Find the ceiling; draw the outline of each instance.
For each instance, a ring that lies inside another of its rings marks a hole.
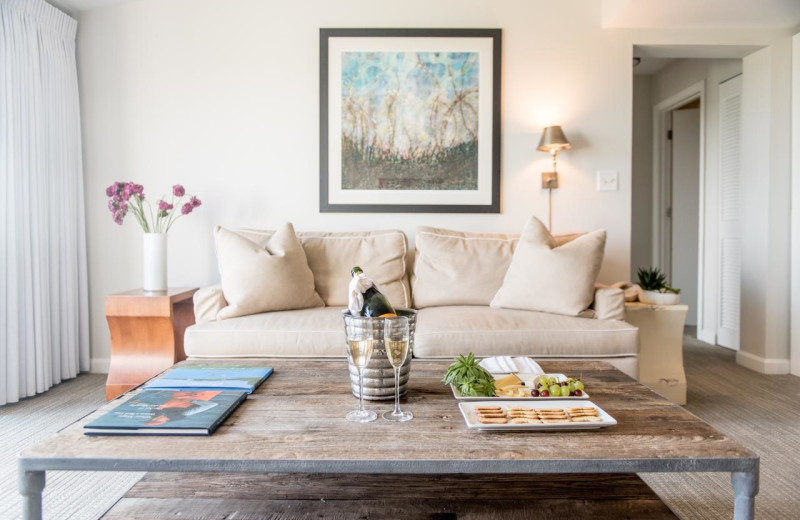
[[[692,28],[791,28],[800,24],[800,1],[795,0],[613,0],[602,0],[602,27],[607,28],[663,28],[667,29]]]
[[[602,27],[607,28],[788,28],[800,25],[800,1],[795,0],[605,0],[600,0],[602,4]],[[50,3],[72,14],[135,0],[46,0]]]

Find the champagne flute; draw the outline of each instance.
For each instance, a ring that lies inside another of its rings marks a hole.
[[[409,328],[408,317],[401,317],[387,318],[384,319],[384,346],[389,360],[394,369],[395,381],[395,405],[394,410],[385,412],[382,416],[385,420],[397,422],[404,422],[412,419],[414,415],[410,412],[404,412],[400,410],[399,401],[399,389],[400,369],[408,355],[409,345]]]
[[[373,329],[372,318],[364,317],[349,317],[346,321],[346,328],[348,351],[349,358],[358,371],[359,379],[359,407],[357,411],[352,411],[346,415],[346,419],[353,422],[363,423],[372,421],[377,418],[376,412],[365,410],[363,404],[363,371],[370,361],[373,349]]]

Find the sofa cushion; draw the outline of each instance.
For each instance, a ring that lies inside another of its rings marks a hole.
[[[314,278],[307,262],[305,253],[290,223],[286,223],[263,246],[237,233],[218,226],[215,230],[215,243],[222,289],[227,305],[218,312],[217,320],[270,311],[308,308],[325,305],[314,289]]]
[[[515,355],[529,355],[535,357],[557,357],[596,358],[638,355],[638,329],[623,321],[586,319],[538,312],[490,308],[483,306],[447,306],[426,308],[418,311],[413,356],[425,358],[450,358],[473,351],[476,356]]]
[[[572,316],[576,316],[589,307],[594,298],[594,285],[602,263],[606,237],[605,230],[593,231],[560,246],[538,219],[533,216],[526,226],[517,246],[501,287],[491,301],[491,307],[547,312]]]
[[[368,278],[372,279],[395,307],[406,308],[412,305],[406,275],[406,262],[407,242],[405,234],[398,230],[384,230],[382,231],[348,232],[302,232],[296,233],[305,251],[309,266],[314,275],[315,288],[327,306],[348,307],[348,286],[351,276],[350,272],[353,266],[360,265]],[[268,240],[275,231],[239,230],[238,232],[260,243]]]
[[[450,305],[488,305],[502,285],[505,274],[511,262],[520,235],[472,233],[422,226],[416,230],[415,243],[414,273],[411,280],[414,308],[419,309],[435,306]],[[559,245],[570,241],[581,235],[580,233],[556,235],[555,239]]]
[[[345,360],[346,350],[342,309],[330,307],[317,308],[289,311],[278,311],[240,317],[219,321],[210,321],[188,327],[185,333],[184,346],[187,356],[220,358],[233,357],[339,357]]]

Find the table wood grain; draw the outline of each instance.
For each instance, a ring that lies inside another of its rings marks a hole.
[[[398,424],[380,420],[365,424],[350,423],[343,417],[358,405],[351,393],[347,365],[344,359],[326,361],[274,359],[217,361],[213,363],[272,365],[276,372],[230,416],[214,435],[207,437],[154,437],[84,436],[82,426],[119,404],[129,393],[21,454],[20,471],[32,481],[23,487],[35,510],[38,472],[49,470],[97,470],[344,474],[514,474],[619,473],[679,471],[732,472],[738,518],[752,518],[753,500],[758,488],[758,456],[724,434],[605,363],[582,361],[540,363],[545,370],[581,378],[594,402],[619,421],[616,426],[598,430],[569,432],[491,431],[468,430],[449,388],[441,383],[447,361],[413,361],[408,394],[403,407],[414,413],[414,420]],[[370,404],[366,406],[383,411],[391,405]],[[209,362],[185,360],[184,366]]]

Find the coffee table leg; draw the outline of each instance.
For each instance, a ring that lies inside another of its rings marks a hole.
[[[26,520],[42,520],[42,492],[45,486],[45,471],[30,471],[20,470],[19,477],[19,491],[23,498],[23,518]]]
[[[734,520],[754,520],[754,515],[755,497],[759,489],[759,476],[757,470],[753,472],[732,472],[731,479],[735,496],[734,515]]]

